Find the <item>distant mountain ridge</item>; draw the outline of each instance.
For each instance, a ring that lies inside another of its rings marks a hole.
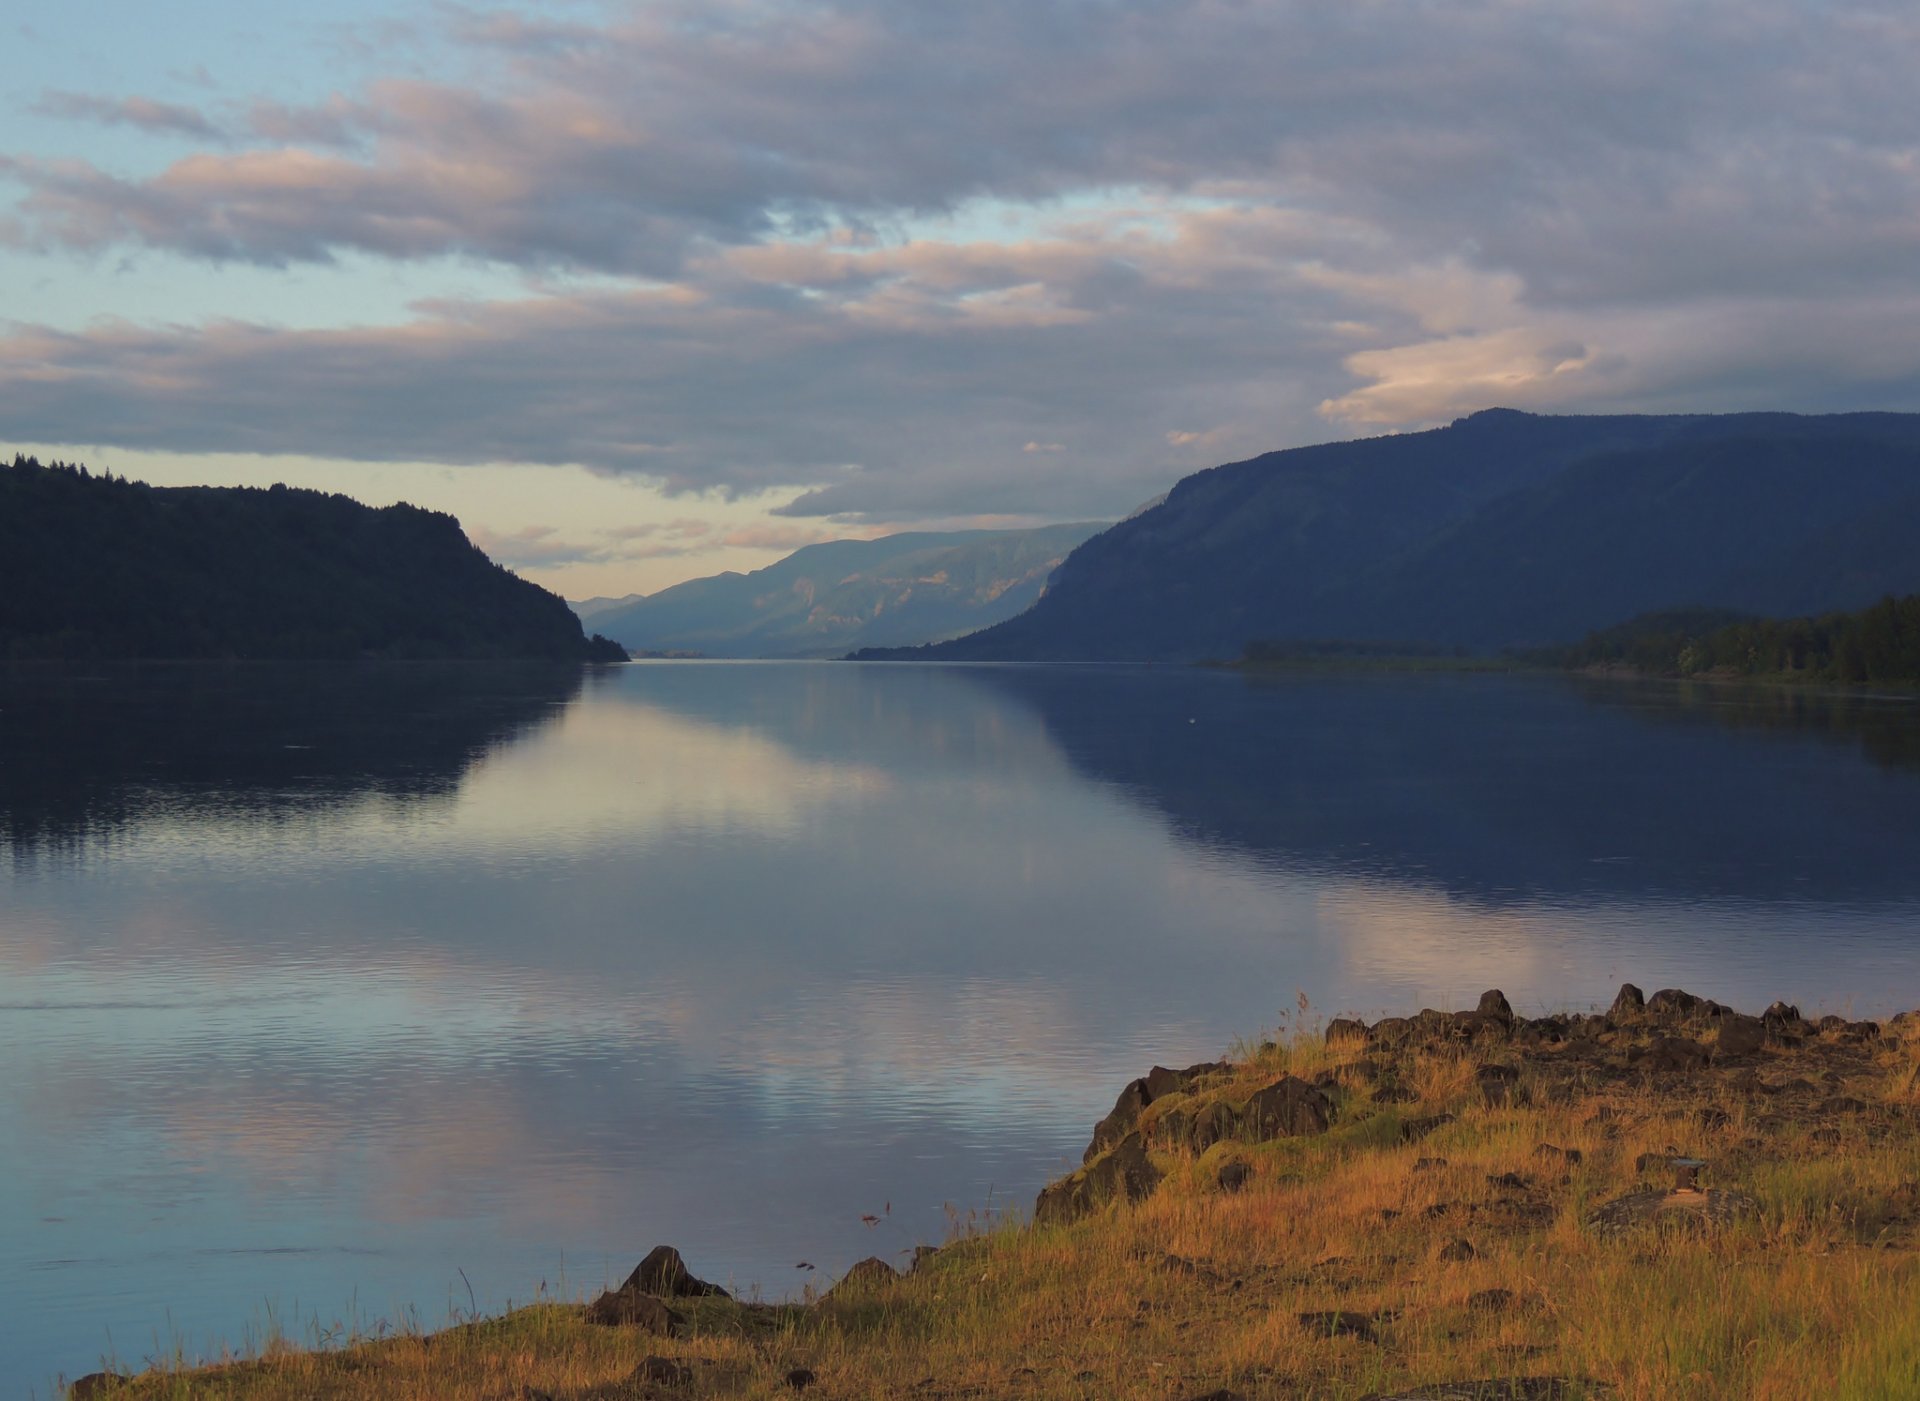
[[[860,647],[913,645],[957,636],[1011,617],[1040,598],[1054,570],[1072,549],[1106,527],[1098,522],[1004,531],[906,532],[873,540],[845,540],[806,546],[771,566],[745,574],[730,572],[688,581],[624,605],[601,608],[589,614],[595,628],[634,651],[692,653],[713,657],[825,658]]]
[[[0,463],[0,658],[475,659],[616,660],[624,655],[603,639],[589,640],[562,599],[498,566],[468,541],[455,518],[404,504],[374,509],[342,496],[289,488],[158,487],[17,456],[10,467]]]
[[[1063,563],[1045,597],[1020,616],[963,638],[923,649],[861,653],[889,658],[1031,660],[1182,660],[1237,656],[1250,640],[1360,640],[1479,650],[1565,643],[1640,613],[1686,605],[1760,614],[1810,614],[1864,606],[1884,594],[1920,590],[1920,415],[1884,413],[1808,416],[1778,414],[1571,417],[1488,410],[1436,430],[1284,450],[1183,478],[1160,504],[1087,541]]]

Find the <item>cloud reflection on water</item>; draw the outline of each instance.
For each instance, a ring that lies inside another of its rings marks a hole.
[[[1522,1007],[1592,1002],[1621,980],[1691,982],[1720,997],[1920,1001],[1911,962],[1920,877],[1894,856],[1920,828],[1920,778],[1816,733],[1658,724],[1564,688],[1486,678],[1247,685],[1237,677],[1144,671],[668,665],[623,668],[556,710],[538,688],[441,742],[431,782],[408,786],[409,749],[374,723],[396,692],[342,685],[311,703],[332,710],[321,803],[279,750],[251,771],[246,748],[283,744],[289,718],[267,706],[214,763],[160,771],[129,746],[85,769],[90,819],[62,830],[66,859],[0,868],[0,1057],[23,1069],[0,1092],[0,1175],[0,1253],[31,1264],[104,1257],[128,1285],[110,1320],[137,1329],[162,1304],[224,1336],[267,1292],[430,1300],[463,1267],[495,1301],[572,1261],[587,1284],[668,1239],[714,1274],[783,1291],[792,1259],[843,1263],[878,1248],[858,1216],[890,1199],[903,1242],[940,1234],[942,1202],[1022,1201],[1074,1151],[1118,1083],[1152,1061],[1198,1060],[1271,1026],[1299,989],[1324,1013],[1462,1002],[1498,984]],[[79,1277],[0,1310],[0,1344],[70,1365],[101,1323]],[[48,831],[32,786],[0,793],[18,842]],[[411,689],[399,734],[430,729],[451,698],[432,687]],[[202,1249],[248,1265],[209,1265],[183,1288],[169,1262]],[[146,697],[157,728],[179,687]]]

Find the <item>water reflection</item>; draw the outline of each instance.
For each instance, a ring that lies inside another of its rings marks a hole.
[[[1321,679],[1262,686],[1207,673],[782,665],[636,665],[581,685],[576,674],[433,678],[422,669],[136,675],[107,684],[8,678],[0,692],[0,829],[16,859],[0,873],[0,1219],[0,1353],[32,1380],[93,1365],[109,1329],[128,1358],[178,1334],[190,1348],[236,1342],[265,1305],[390,1318],[409,1302],[438,1322],[463,1270],[484,1307],[556,1279],[591,1287],[664,1239],[711,1274],[779,1294],[802,1282],[795,1260],[835,1267],[941,1234],[944,1204],[1022,1203],[1075,1150],[1118,1083],[1152,1060],[1198,1060],[1269,1026],[1302,988],[1327,1012],[1462,1000],[1498,983],[1522,1006],[1593,1001],[1622,979],[1696,984],[1724,998],[1914,1004],[1920,775],[1875,763],[1846,725],[1716,726],[1655,694],[1483,679]]]
[[[280,664],[53,664],[0,666],[0,843],[17,858],[100,840],[136,822],[191,822],[206,817],[248,822],[284,820],[378,797],[409,804],[447,797],[476,758],[543,721],[579,695],[582,669],[544,664],[388,664],[353,666]]]
[[[1416,884],[1480,903],[1719,900],[1905,904],[1920,898],[1920,863],[1911,859],[1920,822],[1913,775],[1897,767],[1920,743],[1920,707],[1912,701],[1508,677],[1315,676],[1173,684],[1144,671],[1106,673],[1094,707],[1088,678],[1063,669],[990,668],[976,675],[1045,715],[1050,731],[1082,770],[1158,808],[1189,841],[1234,849],[1290,870],[1351,874]]]

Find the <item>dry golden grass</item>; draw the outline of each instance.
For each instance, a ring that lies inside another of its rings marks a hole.
[[[1920,1398],[1920,1131],[1913,1108],[1920,1059],[1910,1047],[1817,1039],[1801,1050],[1765,1050],[1749,1068],[1652,1077],[1579,1062],[1554,1050],[1442,1049],[1390,1055],[1304,1036],[1253,1051],[1205,1095],[1242,1098],[1280,1073],[1333,1072],[1346,1100],[1326,1135],[1154,1155],[1167,1176],[1153,1196],[1062,1228],[1001,1230],[953,1243],[914,1274],[857,1301],[747,1309],[722,1300],[675,1300],[690,1327],[672,1340],[587,1324],[578,1307],[547,1304],[447,1332],[316,1353],[288,1351],[230,1367],[146,1375],[114,1396],[289,1401],[459,1397],[487,1401],[661,1397],[788,1398],[787,1371],[805,1366],[818,1376],[809,1398],[1195,1398],[1226,1388],[1243,1397],[1354,1397],[1455,1379],[1554,1376],[1578,1383],[1566,1394],[1666,1401],[1689,1398]],[[1710,1160],[1709,1181],[1756,1197],[1759,1216],[1711,1234],[1666,1231],[1602,1240],[1583,1223],[1591,1208],[1651,1180],[1635,1167],[1640,1156],[1681,1150]],[[1474,1073],[1488,1059],[1520,1069],[1512,1105],[1483,1104]],[[1372,1318],[1372,1340],[1305,1329],[1299,1315],[1332,1310]],[[645,1356],[667,1356],[691,1370],[684,1388],[631,1380]],[[1379,1103],[1370,1091],[1383,1060],[1419,1102]],[[1400,1141],[1404,1120],[1445,1110],[1457,1117],[1414,1143]],[[1231,1158],[1250,1164],[1254,1178],[1237,1194],[1220,1189],[1217,1170]],[[1840,1094],[1866,1102],[1864,1112],[1830,1104]],[[1442,1253],[1455,1240],[1470,1242],[1470,1258]],[[1150,1104],[1147,1125],[1180,1100]]]

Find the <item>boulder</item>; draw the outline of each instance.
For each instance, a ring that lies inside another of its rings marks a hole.
[[[860,1297],[868,1297],[897,1283],[900,1277],[890,1263],[878,1257],[867,1257],[850,1266],[846,1272],[822,1297],[822,1303],[831,1300],[838,1302]]]
[[[1229,1193],[1234,1193],[1243,1189],[1252,1176],[1252,1169],[1246,1162],[1230,1161],[1222,1166],[1217,1175],[1217,1183],[1222,1190]]]
[[[1325,1033],[1325,1041],[1330,1046],[1365,1044],[1369,1037],[1368,1029],[1364,1023],[1356,1019],[1346,1018],[1337,1018],[1328,1023]]]
[[[1656,991],[1646,1002],[1646,1012],[1652,1016],[1666,1018],[1684,1018],[1700,1007],[1701,999],[1680,989],[1667,988]]]
[[[585,1317],[588,1322],[604,1326],[633,1327],[658,1336],[678,1337],[684,1329],[685,1319],[659,1299],[649,1294],[624,1288],[605,1292],[587,1307]]]
[[[1608,1019],[1616,1021],[1631,1020],[1641,1015],[1647,1006],[1642,990],[1629,982],[1621,986],[1609,1010]]]
[[[83,1375],[71,1384],[67,1394],[71,1401],[91,1401],[95,1398],[113,1395],[133,1381],[131,1376],[108,1371],[101,1371]]]
[[[1768,1028],[1764,1020],[1734,1013],[1719,1019],[1713,1051],[1716,1060],[1756,1054],[1767,1044]]]
[[[1303,1136],[1325,1132],[1334,1117],[1334,1105],[1326,1095],[1298,1077],[1288,1075],[1255,1093],[1248,1101],[1242,1124],[1254,1142],[1261,1142],[1277,1138]]]
[[[1476,1011],[1478,1016],[1484,1019],[1491,1019],[1510,1024],[1515,1019],[1510,1005],[1502,992],[1496,988],[1485,992],[1480,997]]]
[[[630,1380],[645,1385],[656,1385],[674,1387],[691,1386],[692,1374],[689,1368],[668,1358],[657,1355],[649,1355],[641,1361],[630,1375]]]
[[[1141,1112],[1150,1101],[1146,1078],[1142,1077],[1129,1082],[1123,1089],[1117,1099],[1113,1110],[1095,1126],[1090,1143],[1083,1155],[1083,1164],[1091,1163],[1098,1156],[1133,1131]]]
[[[1448,1112],[1434,1115],[1418,1117],[1403,1121],[1400,1126],[1400,1135],[1403,1142],[1412,1142],[1420,1140],[1439,1128],[1454,1121],[1454,1116]]]
[[[1685,1037],[1656,1037],[1646,1048],[1635,1048],[1629,1055],[1629,1063],[1641,1069],[1662,1073],[1684,1072],[1704,1067],[1708,1061],[1708,1052],[1698,1043]]]
[[[1373,1318],[1368,1315],[1348,1311],[1328,1310],[1301,1313],[1297,1315],[1300,1325],[1315,1335],[1326,1337],[1352,1336],[1367,1342],[1378,1341]]]
[[[1193,1115],[1187,1138],[1188,1145],[1196,1153],[1203,1153],[1214,1144],[1235,1137],[1241,1123],[1231,1105],[1221,1101],[1215,1101],[1204,1106]]]
[[[1080,1171],[1045,1187],[1035,1202],[1034,1221],[1036,1225],[1063,1224],[1079,1219],[1095,1208],[1111,1201],[1138,1201],[1151,1193],[1162,1176],[1149,1160],[1140,1134],[1134,1131]]]
[[[671,1246],[661,1245],[651,1250],[622,1284],[620,1289],[662,1297],[729,1297],[725,1289],[692,1276],[678,1251]]]

